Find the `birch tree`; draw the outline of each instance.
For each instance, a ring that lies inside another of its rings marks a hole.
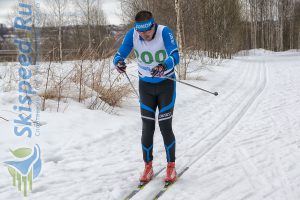
[[[93,6],[94,6],[96,1],[94,0],[78,0],[77,2],[77,6],[79,7],[81,12],[82,12],[84,19],[83,23],[87,25],[88,31],[88,48],[90,49],[92,48],[92,44],[91,27],[91,11]]]
[[[55,24],[58,28],[58,34],[59,52],[59,57],[61,64],[63,61],[63,50],[62,31],[62,27],[64,24],[65,23],[66,9],[68,5],[68,0],[49,0],[48,3],[49,7],[51,10],[51,14],[54,18]]]
[[[183,22],[182,17],[182,0],[175,0],[176,21],[176,36],[178,44],[179,51],[179,55],[182,57],[184,57],[183,42],[183,31],[182,26]],[[186,66],[180,63],[177,67],[177,71],[179,76],[179,79],[186,79]]]

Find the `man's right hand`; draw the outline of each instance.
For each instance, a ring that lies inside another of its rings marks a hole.
[[[127,67],[125,62],[123,61],[119,61],[116,67],[117,71],[120,73],[125,73],[126,71],[126,67]]]

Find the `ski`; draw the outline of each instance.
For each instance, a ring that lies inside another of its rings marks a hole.
[[[138,186],[123,200],[128,200],[130,199],[139,192],[150,182],[151,182],[152,179],[153,181],[153,177],[154,178],[161,172],[166,168],[164,167],[158,171],[154,174],[152,178],[149,182],[145,183],[141,183],[141,181]]]
[[[153,200],[157,200],[159,198],[167,191],[169,187],[173,185],[177,180],[176,181],[172,183],[170,182],[166,182],[164,186],[155,196]],[[182,174],[188,170],[189,168],[190,167],[186,167],[177,175],[177,179],[179,179],[182,175]]]

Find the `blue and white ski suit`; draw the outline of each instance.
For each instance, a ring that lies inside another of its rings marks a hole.
[[[155,127],[155,113],[157,106],[159,110],[158,120],[161,132],[163,137],[166,150],[167,160],[169,162],[175,162],[175,137],[172,128],[172,119],[176,95],[176,82],[162,77],[151,77],[151,69],[161,63],[165,64],[167,68],[164,75],[175,78],[175,73],[174,68],[179,62],[179,56],[177,44],[174,36],[171,30],[166,26],[155,24],[155,32],[151,41],[144,40],[134,28],[130,29],[127,33],[120,47],[113,60],[114,66],[120,61],[124,61],[133,49],[135,53],[138,65],[139,81],[140,104],[141,108],[141,115],[143,123],[141,143],[142,142],[143,156],[144,162],[150,162],[153,158],[152,152],[153,148],[153,138]]]

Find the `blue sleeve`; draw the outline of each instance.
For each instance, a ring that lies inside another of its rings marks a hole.
[[[114,65],[118,65],[116,64],[120,61],[124,61],[130,53],[133,47],[133,37],[134,29],[132,28],[127,32],[121,45],[118,50],[118,51],[114,57],[113,62]]]
[[[164,63],[167,67],[167,69],[171,69],[175,67],[175,65],[179,64],[180,59],[179,58],[178,48],[177,45],[174,35],[171,30],[167,27],[166,26],[163,30],[162,35],[164,43],[168,56],[168,57],[164,62]]]

